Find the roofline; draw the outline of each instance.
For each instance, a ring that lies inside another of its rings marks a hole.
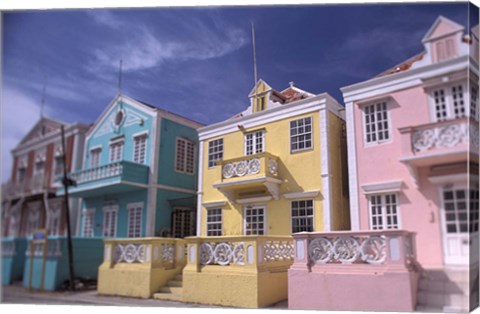
[[[430,38],[429,37],[435,28],[440,22],[441,21],[443,21],[452,25],[458,29],[449,33],[450,34],[456,33],[461,31],[463,32],[465,31],[465,27],[445,17],[440,15],[430,27],[429,29],[422,39],[422,43],[424,43],[437,38],[438,37]],[[441,35],[443,36],[448,35],[448,34],[444,34],[446,35]]]

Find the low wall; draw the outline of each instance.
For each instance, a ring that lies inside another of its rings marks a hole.
[[[26,240],[25,238],[2,238],[2,285],[9,285],[16,281],[22,280],[25,260]]]

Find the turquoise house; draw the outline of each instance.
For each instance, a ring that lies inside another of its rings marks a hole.
[[[69,187],[69,196],[82,199],[78,218],[77,235],[86,238],[131,238],[161,236],[181,238],[195,234],[195,206],[198,139],[196,129],[202,125],[196,122],[118,93],[103,112],[86,135],[85,141],[83,165],[81,170],[71,173],[71,178],[76,182],[75,186]],[[63,195],[63,188],[56,195]]]

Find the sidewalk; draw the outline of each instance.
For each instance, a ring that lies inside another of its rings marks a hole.
[[[221,306],[207,305],[181,302],[161,300],[120,297],[116,296],[103,296],[98,294],[96,290],[71,292],[67,291],[44,292],[42,291],[31,291],[25,288],[19,282],[9,286],[2,286],[1,289],[2,296],[1,301],[2,304],[34,304],[57,305],[89,305],[112,306],[145,307],[185,308],[226,308]],[[287,309],[287,300],[268,307],[271,309]]]

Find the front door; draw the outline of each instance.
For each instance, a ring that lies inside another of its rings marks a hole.
[[[442,225],[444,248],[444,260],[445,264],[454,265],[467,264],[478,261],[478,257],[473,261],[469,259],[470,255],[470,250],[478,246],[478,217],[479,213],[478,186],[470,189],[463,187],[449,186],[441,189],[442,205]]]
[[[175,208],[173,213],[173,217],[172,221],[173,225],[173,236],[176,238],[182,238],[195,235],[194,211],[189,208]]]

